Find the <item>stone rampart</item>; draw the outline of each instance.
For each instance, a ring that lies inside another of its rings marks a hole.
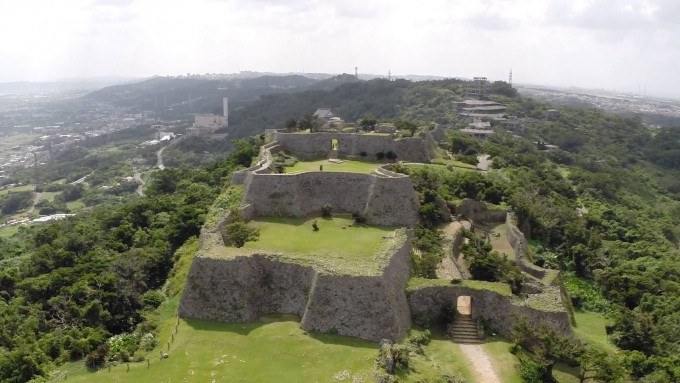
[[[375,174],[346,173],[338,172],[310,172],[295,174],[259,174],[259,172],[250,172],[246,178],[243,205],[253,205],[252,216],[285,216],[302,217],[320,213],[324,205],[330,204],[336,212],[360,214],[366,217],[369,223],[390,226],[412,226],[417,222],[419,205],[416,193],[409,177],[381,177]]]
[[[531,275],[536,278],[542,280],[545,278],[548,271],[531,263],[527,258],[528,254],[527,241],[524,235],[515,224],[513,214],[507,214],[506,221],[506,233],[508,241],[515,251],[515,257],[518,267],[524,272]]]
[[[302,160],[308,160],[326,158],[331,147],[333,140],[337,140],[339,158],[365,158],[369,160],[377,160],[380,152],[385,155],[390,152],[396,154],[396,159],[413,162],[429,162],[434,156],[434,152],[428,142],[419,138],[412,138],[396,139],[388,135],[380,135],[324,132],[309,134],[274,132],[273,136],[285,151],[292,153]]]
[[[523,316],[533,323],[545,322],[556,330],[566,334],[572,334],[569,317],[565,310],[555,311],[540,310],[530,307],[518,298],[504,295],[494,291],[467,287],[462,285],[452,285],[448,286],[430,286],[413,289],[407,294],[413,321],[417,323],[444,323],[446,309],[455,307],[459,296],[472,296],[472,319],[481,319],[495,331],[504,336],[510,337],[515,321],[515,317]]]
[[[490,210],[482,203],[472,199],[466,198],[456,207],[455,212],[459,215],[474,222],[490,223],[495,222],[505,222],[507,213],[505,210]]]
[[[400,234],[393,247],[385,253],[386,258],[383,270],[373,275],[342,275],[320,272],[309,266],[289,262],[276,255],[256,254],[223,259],[200,256],[194,258],[180,302],[179,316],[227,322],[246,322],[256,320],[263,315],[278,313],[296,314],[302,318],[301,327],[307,331],[330,332],[376,341],[383,339],[398,341],[404,337],[410,325],[410,314],[405,292],[406,283],[409,276],[409,242],[405,234]]]

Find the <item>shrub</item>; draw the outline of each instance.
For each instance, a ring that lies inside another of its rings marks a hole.
[[[142,302],[145,307],[151,308],[155,308],[165,301],[165,297],[164,294],[157,290],[150,290],[143,294],[142,298]]]
[[[332,216],[332,205],[329,204],[325,204],[322,208],[322,217],[327,218],[331,218]]]

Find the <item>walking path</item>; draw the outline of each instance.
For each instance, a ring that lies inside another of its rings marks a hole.
[[[494,370],[488,355],[484,350],[481,345],[473,344],[458,344],[468,360],[469,364],[473,366],[475,372],[478,377],[477,383],[501,383],[501,381]]]
[[[144,196],[143,190],[145,183],[142,178],[140,172],[135,172],[134,175],[134,179],[140,184],[136,190],[136,193],[141,196]]]
[[[478,161],[477,168],[482,171],[487,171],[489,168],[492,162],[491,158],[490,160],[490,155],[481,155],[477,157]]]

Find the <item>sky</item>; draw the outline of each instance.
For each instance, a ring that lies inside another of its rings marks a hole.
[[[598,88],[680,97],[680,0],[340,0],[334,1],[302,0],[0,0],[0,82],[52,80],[77,77],[178,75],[189,73],[232,73],[246,70],[281,72],[353,73],[355,65],[362,74],[414,74],[462,77],[484,76],[492,80],[507,80],[510,69],[515,83]]]

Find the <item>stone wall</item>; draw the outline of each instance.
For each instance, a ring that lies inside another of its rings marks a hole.
[[[527,241],[524,235],[514,223],[514,214],[507,214],[506,223],[506,233],[508,241],[515,251],[515,256],[518,267],[524,272],[531,275],[536,278],[543,280],[547,274],[547,270],[533,264],[527,259],[528,255]]]
[[[455,209],[456,214],[461,216],[474,222],[480,223],[505,222],[507,213],[505,210],[490,210],[482,203],[473,199],[465,198]]]
[[[555,329],[565,334],[572,334],[568,312],[564,311],[541,311],[525,305],[517,298],[509,297],[493,291],[487,290],[475,289],[460,285],[453,285],[449,286],[435,286],[418,288],[408,292],[409,305],[414,322],[444,323],[444,308],[455,307],[459,296],[472,296],[472,319],[481,319],[495,331],[503,336],[510,337],[515,321],[515,316],[524,316],[530,321],[536,323],[543,321]]]
[[[253,205],[253,216],[287,216],[302,217],[320,213],[324,204],[331,204],[335,212],[354,213],[364,215],[369,223],[390,226],[412,226],[417,222],[419,205],[416,193],[409,177],[383,177],[373,174],[330,172],[307,172],[296,174],[267,174],[249,173],[245,181],[244,205]]]
[[[402,340],[410,326],[410,314],[405,292],[405,286],[409,276],[409,242],[405,235],[388,254],[389,258],[383,272],[376,275],[353,276],[321,273],[308,266],[285,262],[273,255],[258,254],[227,259],[217,259],[201,256],[194,258],[180,302],[179,316],[227,322],[246,322],[256,320],[263,315],[278,313],[296,314],[302,318],[301,327],[307,331],[330,332],[376,341],[386,339],[397,341]]]
[[[306,134],[275,132],[274,139],[281,145],[283,149],[295,155],[302,160],[308,160],[326,158],[331,147],[332,140],[338,140],[338,154],[340,158],[363,157],[369,160],[376,160],[378,152],[385,154],[392,152],[397,155],[397,160],[401,160],[413,162],[428,162],[435,156],[430,144],[419,138],[413,138],[395,139],[388,135],[375,135],[325,132],[321,133]]]

